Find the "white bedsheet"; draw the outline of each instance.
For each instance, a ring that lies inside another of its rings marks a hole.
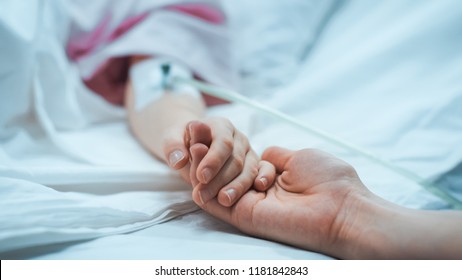
[[[227,4],[236,28],[246,23],[246,32],[240,33],[238,39],[247,39],[236,46],[244,80],[241,90],[249,95],[253,92],[265,93],[259,98],[267,103],[373,152],[427,179],[435,179],[456,166],[462,159],[462,48],[462,10],[458,1],[388,1],[381,4],[362,1],[333,1],[323,5],[309,4],[315,1],[271,1],[265,9],[247,9],[267,1],[243,1],[239,5]],[[45,69],[28,84],[36,115],[23,116],[2,124],[0,154],[0,257],[5,258],[78,259],[321,259],[330,257],[247,236],[200,211],[191,203],[188,189],[179,178],[145,152],[130,135],[121,110],[106,104],[87,91],[78,81],[75,69],[58,56],[53,60],[39,61],[48,71],[60,69],[61,84],[49,83]],[[375,192],[385,198],[405,206],[422,209],[448,208],[447,204],[415,183],[357,156],[283,124],[256,115],[251,111],[236,104],[212,109],[211,114],[227,116],[248,135],[255,149],[260,152],[269,145],[279,145],[294,149],[312,147],[324,149],[352,163],[365,183]],[[53,112],[76,127],[63,129],[55,125],[42,98],[52,90],[65,89],[66,95],[60,99],[66,108]],[[15,81],[1,78],[2,116],[10,109],[5,105]],[[47,42],[50,52],[61,55],[54,42]],[[309,11],[319,17],[314,20],[303,16]],[[258,32],[258,40],[250,40],[252,33]],[[450,178],[458,178],[457,168]],[[308,26],[306,35],[300,24]],[[452,187],[456,193],[462,188]]]

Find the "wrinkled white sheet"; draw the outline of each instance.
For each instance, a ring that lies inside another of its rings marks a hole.
[[[314,1],[290,1],[225,1],[235,28],[239,31],[245,26],[244,32],[237,32],[236,50],[244,80],[241,90],[248,95],[258,93],[264,102],[373,152],[427,179],[435,179],[456,166],[462,159],[462,37],[462,10],[458,1],[389,1],[382,3],[366,3],[362,1],[342,1],[316,5]],[[59,75],[67,89],[81,93],[78,101],[86,110],[56,110],[56,116],[72,116],[70,123],[82,124],[80,129],[58,130],[48,122],[41,99],[40,87],[34,87],[34,97],[37,115],[18,118],[3,126],[0,155],[1,164],[0,249],[4,256],[16,258],[87,259],[112,259],[116,258],[151,259],[285,259],[328,258],[322,255],[247,236],[199,211],[164,223],[159,223],[195,209],[189,201],[188,188],[162,165],[147,155],[131,137],[123,119],[123,112],[103,102],[80,86],[74,67],[61,61]],[[309,147],[322,148],[352,163],[365,183],[375,192],[385,198],[405,206],[422,209],[439,209],[449,207],[446,203],[413,182],[357,156],[283,124],[261,117],[241,106],[229,105],[211,110],[211,114],[227,116],[250,137],[252,144],[259,153],[268,145],[281,145],[293,149]],[[6,91],[16,86],[33,87],[13,80],[7,82],[2,78],[0,92],[2,100],[9,100]],[[455,168],[447,182],[460,182],[460,169]],[[52,75],[45,71],[33,83],[38,84]],[[40,129],[29,126],[34,117],[41,124]],[[53,44],[48,48],[51,54],[61,53]],[[75,97],[70,96],[63,104],[75,104]],[[460,191],[460,187],[452,185],[450,191]],[[2,114],[10,108],[2,103]],[[51,244],[65,241],[75,241],[71,243]]]
[[[41,245],[53,244],[84,239],[90,239],[104,236],[131,232],[164,222],[180,215],[194,211],[198,208],[190,199],[190,193],[183,191],[144,191],[119,193],[100,196],[81,193],[60,192],[45,186],[21,180],[2,178],[0,182],[2,186],[0,193],[2,197],[2,217],[8,217],[2,219],[0,238],[2,244],[1,248],[5,251]]]
[[[113,234],[130,232],[153,225],[196,210],[196,206],[191,201],[189,188],[174,174],[144,151],[132,137],[127,127],[123,109],[110,105],[86,88],[81,81],[82,66],[70,63],[64,52],[64,43],[70,22],[69,9],[63,1],[36,1],[26,4],[15,1],[3,1],[0,13],[0,60],[2,64],[0,68],[0,197],[1,201],[0,228],[0,252],[35,246],[94,238]]]
[[[322,32],[311,45],[306,45],[307,55],[298,66],[283,65],[272,78],[278,81],[293,79],[289,84],[274,91],[273,98],[264,97],[260,100],[327,132],[366,149],[398,166],[408,170],[429,181],[435,180],[460,162],[462,157],[462,82],[462,56],[460,50],[462,46],[461,9],[457,8],[460,4],[450,1],[416,3],[404,1],[393,1],[385,3],[362,3],[358,1],[340,1],[329,11],[336,10],[327,21]],[[288,127],[280,127],[279,135],[294,135],[289,139],[280,140],[288,147],[300,147],[326,145],[317,139],[305,139]],[[269,120],[261,118],[259,129],[267,132],[261,132],[257,142],[263,147],[274,144],[273,132],[275,128]],[[266,36],[260,36],[258,46],[262,47],[273,38],[268,31]],[[261,57],[270,57],[271,51],[252,52],[261,64]],[[291,48],[285,41],[277,49],[278,53]],[[460,197],[461,187],[454,186],[447,188]],[[281,19],[280,29],[288,28],[293,22],[284,23]],[[292,33],[287,31],[284,36],[289,37]],[[298,74],[292,74],[295,67]],[[267,73],[254,75],[261,77]]]
[[[365,148],[425,178],[435,178],[456,165],[462,158],[462,60],[462,41],[461,32],[462,9],[456,1],[421,2],[391,1],[384,3],[362,3],[358,1],[347,1],[327,25],[292,83],[278,92],[270,104],[342,138]]]

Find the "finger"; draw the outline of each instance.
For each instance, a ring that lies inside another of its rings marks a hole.
[[[237,160],[233,157],[230,157],[229,159],[221,169],[219,174],[212,179],[208,184],[203,184],[198,177],[199,183],[193,193],[193,198],[197,196],[198,200],[200,204],[204,204],[211,199],[217,196],[220,189],[227,185],[229,183],[240,174],[243,169],[243,164],[244,160]],[[198,173],[196,170],[196,176]]]
[[[195,144],[190,147],[190,151],[192,160],[190,164],[189,175],[192,186],[195,187],[200,183],[196,176],[196,171],[198,166],[200,162],[206,154],[208,150],[208,147],[201,143],[196,143],[198,144]]]
[[[199,208],[200,207],[213,216],[230,224],[233,224],[233,208],[227,207],[222,206],[216,199],[211,199],[205,204],[198,204]]]
[[[189,161],[189,152],[184,140],[185,134],[185,128],[180,128],[182,129],[171,130],[164,136],[163,143],[163,149],[166,161],[169,166],[174,169],[180,169],[184,167]]]
[[[266,161],[261,160],[259,163],[259,168],[257,177],[255,178],[254,187],[259,191],[266,191],[273,183],[275,179],[276,173],[276,171],[274,165]]]
[[[233,180],[225,186],[219,190],[218,196],[218,200],[220,204],[226,207],[232,206],[235,202],[239,200],[244,193],[245,193],[252,187],[256,177],[258,174],[258,158],[256,154],[251,150],[247,155],[245,161],[244,166],[241,173]]]
[[[260,228],[255,228],[253,221],[254,221],[256,213],[256,207],[260,201],[262,201],[266,197],[266,193],[258,192],[252,189],[247,192],[231,207],[226,207],[220,204],[216,199],[212,199],[205,204],[199,206],[205,211],[221,220],[233,225],[242,231],[249,234],[254,234],[261,230]]]
[[[194,144],[198,143],[202,143],[208,147],[211,147],[210,146],[212,142],[212,132],[210,126],[202,122],[198,121],[190,121],[187,126],[190,142],[189,142],[191,146]]]
[[[293,156],[294,152],[294,151],[279,147],[268,147],[264,152],[262,156],[262,160],[268,161],[269,163],[273,164],[275,168],[277,173],[282,173],[283,170],[284,172],[284,168],[289,159]]]
[[[228,122],[225,122],[220,125],[216,125],[212,127],[212,132],[213,140],[210,146],[210,148],[205,158],[201,162],[198,168],[197,176],[202,183],[205,184],[209,183],[218,173],[221,170],[236,148],[235,143],[241,146],[245,144],[247,140],[242,139],[241,134],[234,135],[235,133],[234,127]],[[245,156],[246,151],[241,153]]]
[[[185,166],[178,170],[181,177],[185,182],[189,183],[193,186],[194,186],[192,180],[191,182],[190,169],[191,164],[188,162]]]

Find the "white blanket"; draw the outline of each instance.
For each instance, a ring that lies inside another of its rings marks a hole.
[[[93,259],[97,258],[206,259],[247,259],[328,258],[322,255],[243,235],[200,211],[183,216],[198,209],[190,201],[190,191],[177,176],[147,154],[130,135],[121,109],[108,104],[87,90],[81,83],[76,66],[67,61],[55,35],[47,35],[60,12],[48,4],[44,10],[28,3],[31,14],[13,13],[14,9],[24,12],[22,1],[11,1],[8,14],[0,12],[0,37],[14,41],[17,50],[9,49],[10,45],[1,45],[0,61],[8,61],[12,65],[0,68],[0,230],[0,254],[7,258],[50,258]],[[334,1],[316,5],[314,1],[258,1],[225,1],[234,29],[241,32],[236,32],[236,51],[243,80],[240,90],[248,95],[257,94],[257,99],[373,152],[426,179],[435,179],[456,166],[462,159],[462,39],[462,10],[458,1],[388,1],[380,4],[361,1]],[[311,147],[324,149],[352,163],[368,186],[382,197],[405,206],[422,209],[445,209],[449,205],[413,182],[347,151],[342,150],[284,124],[275,122],[239,105],[228,105],[210,110],[212,115],[228,116],[247,135],[258,152],[271,145],[281,145],[293,149]],[[39,32],[33,28],[38,10],[48,14],[48,28]],[[42,71],[30,72],[33,64],[40,65]],[[31,105],[33,114],[17,114],[29,110]],[[461,188],[451,186],[451,191],[458,192]],[[7,57],[20,52],[16,59]],[[7,15],[24,15],[18,19]],[[459,178],[453,171],[450,178]]]

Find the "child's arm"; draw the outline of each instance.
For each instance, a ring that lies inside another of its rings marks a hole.
[[[205,106],[202,99],[186,94],[164,94],[157,99],[145,106],[140,110],[136,108],[136,94],[132,82],[129,80],[125,96],[125,104],[127,111],[129,125],[134,135],[141,144],[153,155],[167,164],[172,168],[180,170],[180,174],[185,180],[189,181],[189,154],[188,147],[185,147],[184,134],[187,123],[192,120],[203,118],[205,113]],[[140,58],[133,59],[133,64],[141,60]]]
[[[214,188],[207,188],[208,192],[202,192],[202,201],[207,201],[217,195],[218,190],[227,185],[227,194],[234,196],[226,204],[231,205],[248,189],[252,186],[259,165],[257,156],[251,149],[247,138],[232,125],[226,118],[205,118],[205,106],[201,98],[196,97],[186,94],[164,94],[141,109],[136,108],[136,94],[130,81],[126,93],[126,103],[129,123],[134,135],[147,150],[173,168],[179,170],[181,177],[191,183],[189,146],[192,138],[197,142],[205,143],[210,149],[206,159],[198,169],[196,178],[206,187],[213,183]],[[190,121],[200,120],[209,130],[205,136],[198,132],[191,136],[191,128]],[[136,63],[145,58],[133,58],[132,63]],[[235,187],[229,186],[232,181]],[[235,192],[229,190],[235,188]]]

